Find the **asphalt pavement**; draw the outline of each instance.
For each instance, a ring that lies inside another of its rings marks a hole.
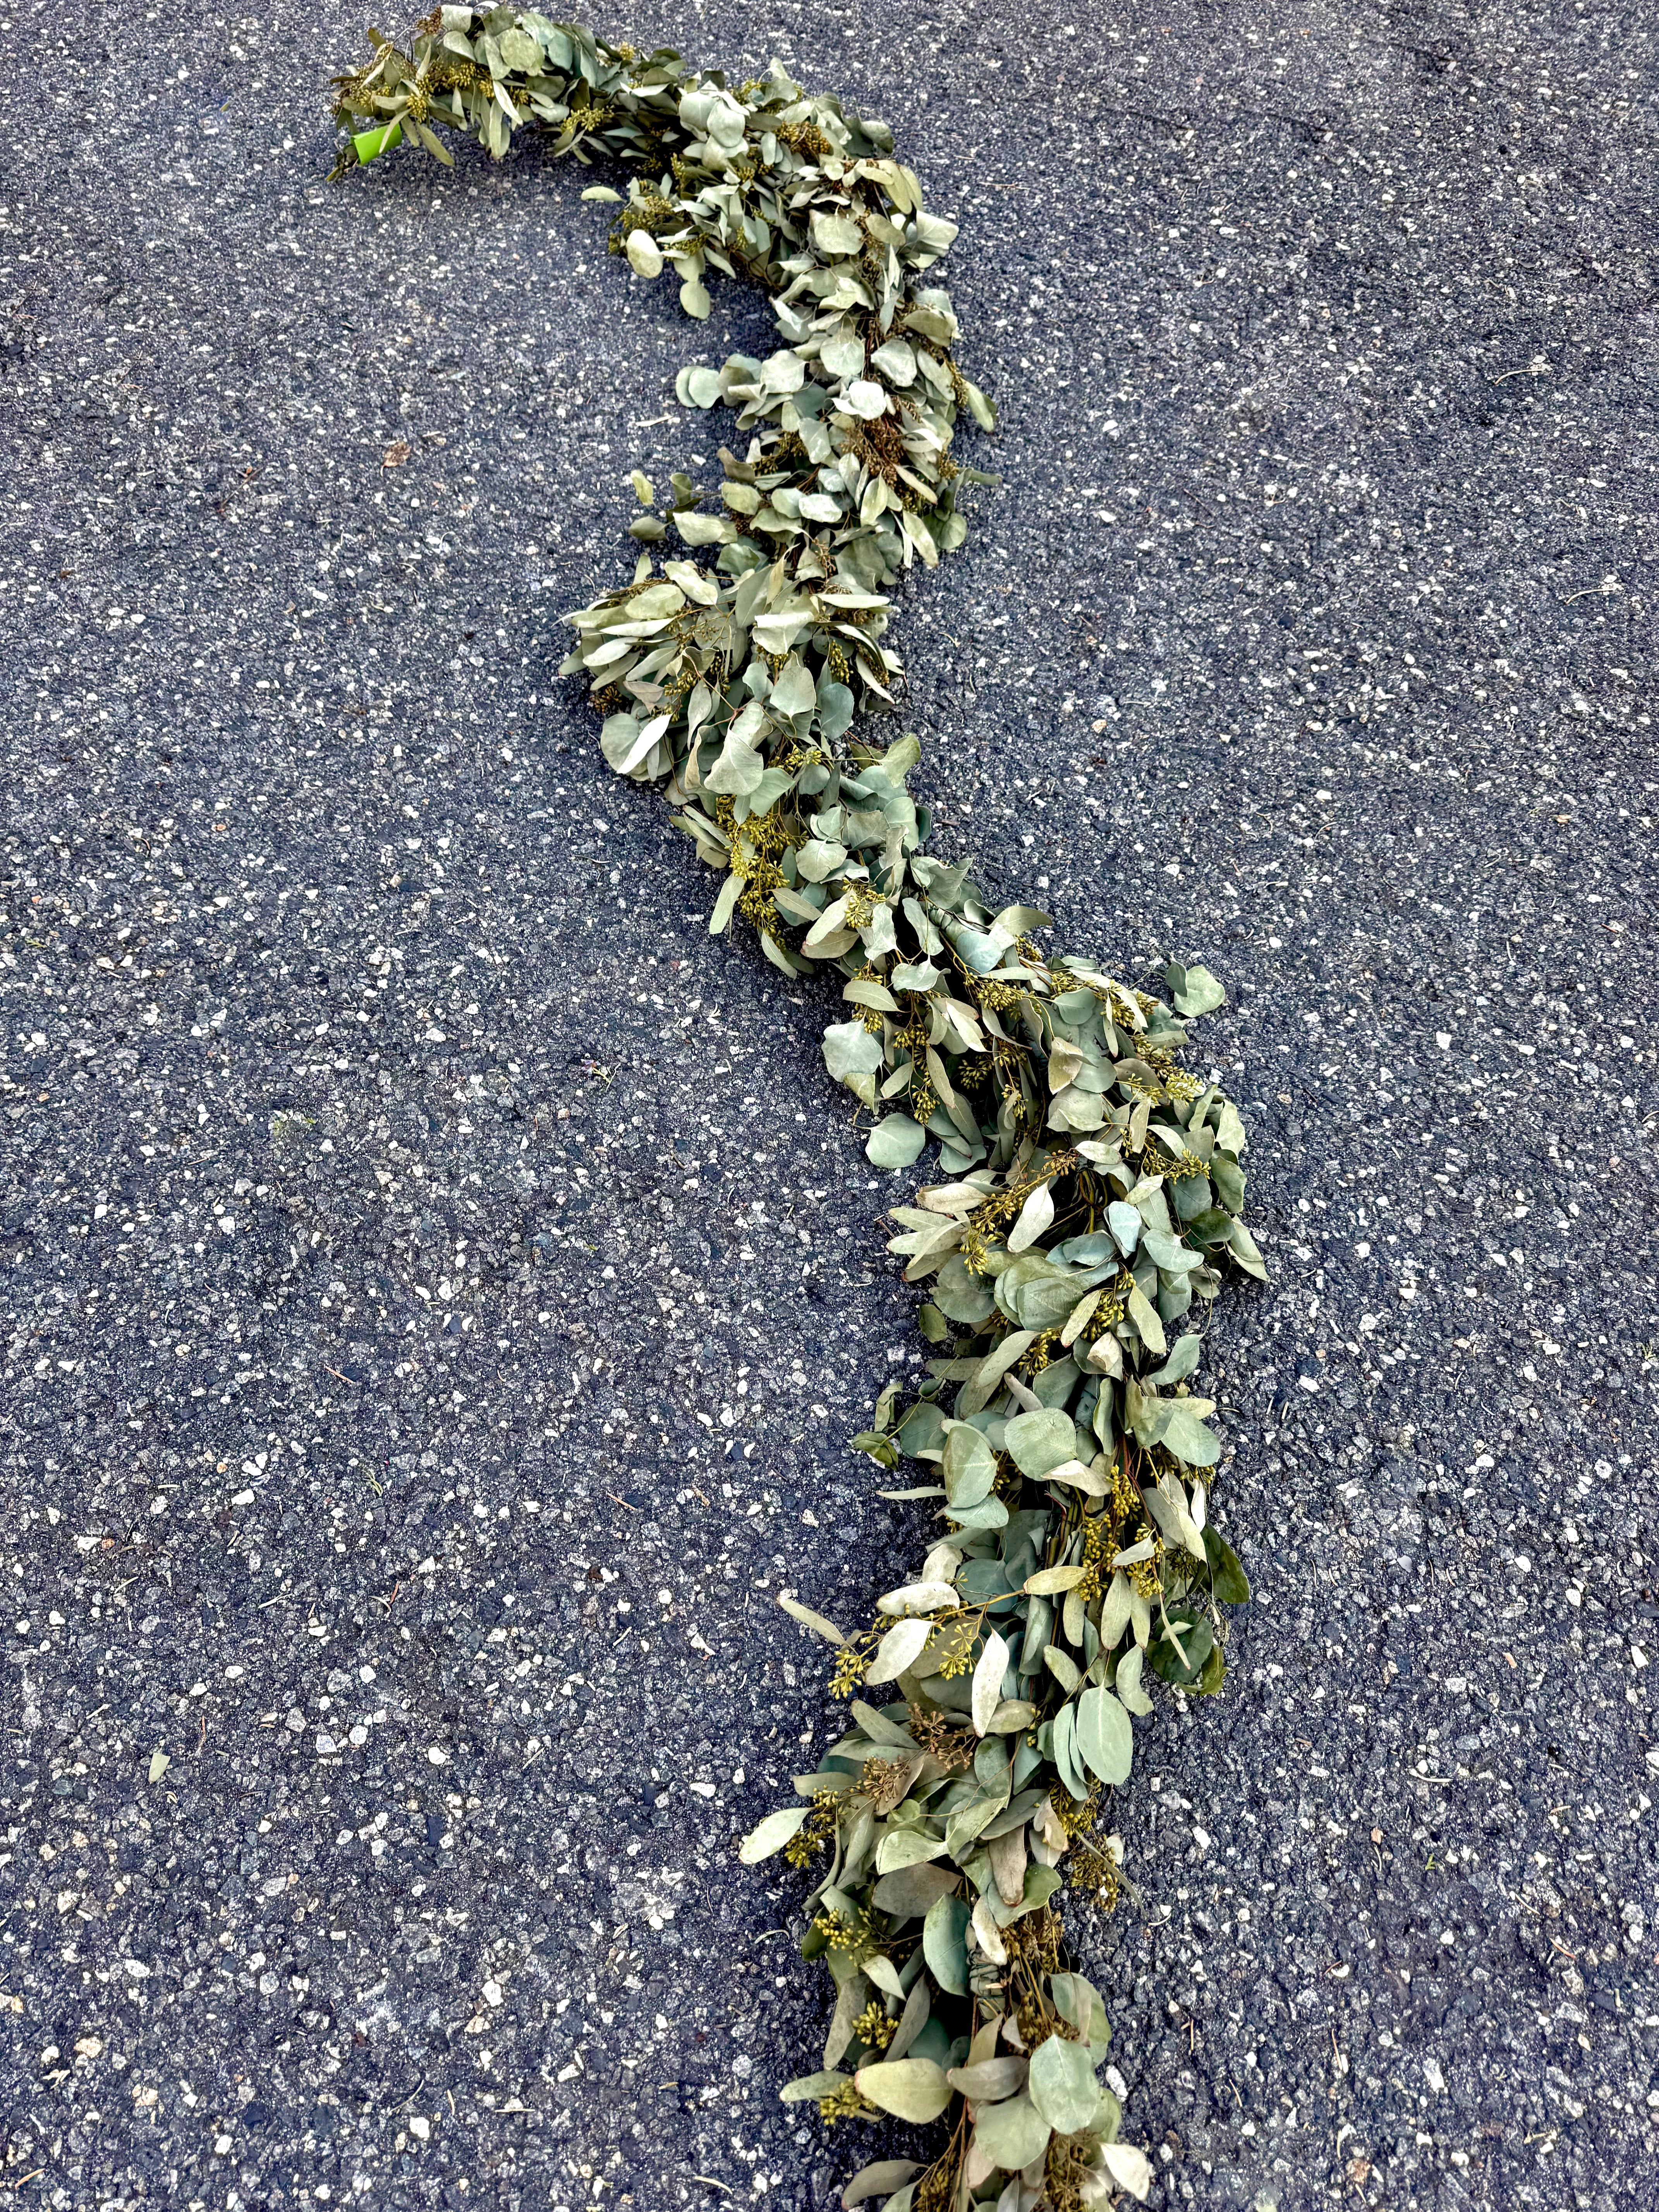
[[[574,170],[399,155],[333,188],[323,80],[360,53],[364,18],[342,3],[220,18],[32,4],[0,24],[0,573],[4,574],[0,1484],[6,1577],[0,2183],[51,2207],[830,2205],[866,2140],[774,2097],[817,2058],[824,1990],[793,1961],[798,1885],[732,1852],[826,1728],[822,1667],[776,1593],[856,1613],[922,1528],[845,1441],[921,1348],[876,1219],[908,1180],[876,1174],[817,1055],[817,1004],[706,924],[713,886],[653,798],[614,782],[558,663],[561,614],[627,568],[629,468],[710,470],[726,422],[676,405],[674,374],[766,329],[729,287],[704,329],[625,274]],[[968,366],[1004,410],[967,548],[910,590],[897,623],[938,837],[1129,978],[1201,957],[1231,990],[1200,1047],[1247,1108],[1255,1228],[1274,1281],[1223,1296],[1212,1336],[1228,1451],[1213,1508],[1254,1578],[1220,1700],[1158,1706],[1121,1816],[1137,1899],[1068,1932],[1109,1996],[1128,2133],[1152,2148],[1165,2208],[1649,2208],[1659,2110],[1656,1787],[1654,710],[1656,52],[1644,8],[1168,1],[1121,15],[860,4],[672,7],[601,28],[748,72],[772,56],[884,115],[961,238],[948,263]]]

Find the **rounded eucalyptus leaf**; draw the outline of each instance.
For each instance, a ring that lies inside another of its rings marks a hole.
[[[1040,2116],[1059,2134],[1072,2134],[1084,2128],[1092,2118],[1099,2101],[1099,2087],[1086,2045],[1054,2034],[1036,2046],[1030,2056],[1028,2093]]]
[[[994,2169],[1018,2172],[1044,2154],[1051,2135],[1051,2124],[1042,2116],[1029,2094],[1022,2094],[1000,2103],[980,2106],[975,2118],[974,2139],[976,2148]]]
[[[1079,1456],[1079,1442],[1075,1425],[1066,1413],[1053,1407],[1020,1414],[1007,1423],[1005,1446],[1024,1474],[1039,1480],[1055,1468]]]
[[[854,2077],[857,2087],[869,2103],[900,2119],[922,2124],[937,2118],[946,2109],[953,2094],[944,2069],[927,2058],[908,2057],[896,2061],[868,2064],[859,2069]]]
[[[635,228],[629,232],[625,250],[627,259],[636,275],[647,279],[653,279],[660,274],[663,267],[663,255],[653,237],[646,230]]]

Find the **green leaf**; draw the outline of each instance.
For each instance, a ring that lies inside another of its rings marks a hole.
[[[1056,2008],[1065,2021],[1079,2030],[1085,2043],[1103,2048],[1109,2042],[1110,2030],[1099,1994],[1084,1975],[1074,1972],[1059,1972],[1050,1978],[1050,1989]]]
[[[1182,1239],[1165,1231],[1148,1226],[1142,1232],[1141,1250],[1163,1272],[1169,1274],[1183,1274],[1202,1264],[1201,1256],[1191,1249]]]
[[[1145,1656],[1138,1645],[1132,1645],[1118,1662],[1114,1680],[1114,1689],[1120,1703],[1132,1714],[1144,1717],[1152,1711],[1152,1703],[1140,1684]],[[1103,1642],[1108,1641],[1103,1625]],[[1121,1574],[1115,1579],[1121,1583],[1125,1578]]]
[[[1184,1225],[1189,1236],[1194,1237],[1207,1248],[1230,1243],[1233,1218],[1225,1208],[1203,1206],[1199,1211],[1186,1218]]]
[[[1024,1200],[1018,1216],[1007,1237],[1007,1249],[1012,1252],[1019,1252],[1033,1245],[1054,1220],[1054,1206],[1051,1189],[1045,1184],[1037,1186]]]
[[[1022,1587],[1026,1595],[1048,1596],[1073,1589],[1085,1578],[1090,1570],[1083,1565],[1075,1564],[1038,1570],[1027,1577]]]
[[[958,1255],[951,1255],[934,1280],[934,1302],[950,1319],[965,1326],[976,1328],[988,1319],[995,1306],[991,1285],[969,1274]]]
[[[607,717],[601,731],[601,750],[609,765],[619,775],[631,774],[644,761],[666,727],[665,718],[653,718],[655,724],[641,722],[629,714],[617,714]]]
[[[356,134],[352,138],[360,164],[366,165],[383,153],[392,149],[400,143],[402,135],[401,124],[395,122],[385,127]]]
[[[931,1622],[926,1618],[901,1620],[883,1636],[867,1672],[866,1680],[872,1686],[893,1680],[913,1667],[929,1642],[933,1631]]]
[[[948,1320],[933,1304],[925,1304],[918,1309],[917,1320],[919,1330],[926,1340],[933,1344],[945,1343],[950,1340],[951,1331]]]
[[[1166,1352],[1167,1342],[1162,1323],[1157,1312],[1138,1285],[1131,1284],[1127,1292],[1126,1311],[1149,1350],[1160,1357]]]
[[[1001,1700],[1001,1688],[1009,1660],[1009,1647],[1000,1633],[993,1632],[988,1635],[973,1674],[970,1700],[972,1721],[976,1735],[985,1735]]]
[[[1212,1594],[1218,1601],[1232,1605],[1247,1602],[1251,1594],[1248,1578],[1234,1551],[1212,1524],[1206,1524],[1202,1532],[1206,1555],[1211,1569]]]
[[[1113,1200],[1107,1208],[1108,1224],[1114,1238],[1125,1258],[1133,1258],[1145,1223],[1138,1208],[1123,1200]]]
[[[1045,1905],[1063,1885],[1063,1877],[1057,1869],[1030,1863],[1026,1869],[1022,1896],[1018,1903],[1006,1911],[1003,1924],[1006,1925]]]
[[[1236,1215],[1243,1209],[1247,1180],[1244,1170],[1218,1149],[1212,1155],[1209,1164],[1209,1174],[1224,1206],[1230,1212]]]
[[[1068,1704],[1061,1708],[1053,1723],[1053,1754],[1062,1781],[1071,1796],[1081,1802],[1089,1796],[1089,1786],[1085,1771],[1079,1759],[1075,1744],[1075,1708]]]
[[[897,1455],[891,1439],[878,1431],[867,1431],[855,1433],[848,1441],[851,1449],[866,1453],[880,1465],[890,1470],[896,1465]]]
[[[896,1918],[925,1917],[942,1898],[952,1894],[960,1886],[961,1877],[956,1867],[924,1862],[884,1875],[873,1887],[872,1900],[877,1909]]]
[[[708,927],[710,935],[719,935],[725,930],[735,909],[743,888],[743,880],[735,874],[728,873],[722,886],[711,915]]]
[[[853,694],[849,688],[831,680],[821,680],[818,685],[818,733],[826,742],[832,743],[844,733],[852,723],[854,710]]]
[[[1150,1385],[1170,1386],[1188,1377],[1198,1366],[1202,1347],[1202,1334],[1194,1329],[1179,1340],[1166,1362],[1146,1379]]]
[[[539,73],[543,61],[542,50],[536,38],[527,30],[516,25],[500,34],[497,49],[507,70],[515,74]]]
[[[925,1963],[940,1987],[952,1995],[965,1996],[969,1991],[966,1936],[971,1916],[969,1905],[959,1894],[941,1897],[930,1907],[924,1920],[922,1943]]]
[[[864,236],[857,223],[850,218],[816,211],[811,219],[810,237],[814,252],[826,262],[858,255],[864,246]]]
[[[1038,1412],[1020,1413],[1006,1424],[1006,1447],[1024,1475],[1040,1480],[1054,1468],[1079,1456],[1077,1430],[1069,1416],[1058,1409],[1049,1408]]]
[[[1177,1398],[1161,1401],[1160,1442],[1187,1465],[1202,1468],[1215,1466],[1220,1456],[1219,1441],[1196,1412],[1194,1405],[1209,1402],[1199,1401],[1193,1403]]]
[[[1030,2053],[1028,2087],[1030,2097],[1038,2113],[1059,2134],[1070,2135],[1083,2130],[1092,2118],[1099,2101],[1099,2087],[1086,2045],[1053,2034]]]
[[[963,1531],[989,1530],[1006,1527],[1010,1517],[1007,1508],[1000,1498],[988,1497],[978,1504],[969,1506],[951,1506],[948,1509],[951,1518],[957,1528]]]
[[[1176,1010],[1184,1017],[1197,1017],[1214,1010],[1225,1002],[1225,990],[1206,967],[1197,966],[1186,969],[1173,963],[1164,969],[1164,980],[1170,987]]]
[[[941,1467],[947,1496],[954,1508],[975,1505],[989,1496],[996,1478],[995,1455],[983,1433],[969,1423],[951,1423],[946,1428]]]
[[[870,366],[890,385],[904,389],[915,382],[918,371],[916,354],[909,344],[902,339],[890,339],[871,356]]]
[[[690,316],[700,320],[707,319],[711,312],[712,301],[707,288],[701,279],[694,276],[683,283],[678,292],[682,309]]]
[[[1153,2170],[1146,2153],[1138,2147],[1109,2142],[1103,2149],[1103,2161],[1108,2176],[1114,2185],[1127,2191],[1144,2202],[1153,2185]]]
[[[1236,1219],[1233,1223],[1230,1240],[1230,1246],[1235,1258],[1244,1271],[1264,1282],[1269,1279],[1263,1260],[1252,1236],[1243,1222]]]
[[[811,714],[817,706],[817,691],[812,675],[798,656],[792,654],[773,683],[769,702],[774,710],[793,720]]]
[[[877,2161],[860,2169],[844,2187],[841,2201],[847,2212],[873,2197],[884,2196],[896,2190],[922,2169],[917,2161],[899,2159]]]
[[[969,409],[978,427],[988,433],[994,428],[997,418],[995,406],[979,388],[965,378],[963,382]]]
[[[780,1595],[779,1604],[790,1616],[835,1646],[843,1647],[848,1642],[846,1635],[830,1620],[791,1597]]]
[[[974,2102],[988,2102],[1006,2099],[1018,2093],[1024,2087],[1028,2063],[1023,2057],[1012,2055],[993,2057],[948,2070],[952,2087]]]
[[[1127,1781],[1133,1764],[1133,1731],[1127,1713],[1109,1690],[1097,1686],[1085,1691],[1078,1702],[1075,1741],[1083,1759],[1103,1782],[1116,1787]]]
[[[1146,1662],[1162,1680],[1174,1686],[1194,1688],[1213,1648],[1213,1636],[1207,1617],[1192,1607],[1170,1607],[1166,1618],[1179,1640],[1179,1645],[1165,1632],[1160,1632],[1147,1650]]]
[[[836,336],[824,341],[821,348],[819,358],[827,374],[838,380],[847,380],[860,374],[865,365],[865,350],[863,340],[855,335]]]
[[[834,1079],[844,1082],[857,1075],[872,1073],[883,1065],[881,1042],[860,1022],[854,1021],[829,1026],[823,1033],[823,1053],[827,1070]]]
[[[688,365],[678,372],[676,380],[676,395],[681,404],[707,410],[714,406],[721,397],[721,385],[719,372],[703,365]]]
[[[877,1855],[877,1871],[882,1875],[939,1856],[945,1848],[943,1840],[924,1830],[911,1828],[890,1828],[880,1842]]]
[[[744,1864],[755,1864],[775,1853],[793,1838],[811,1811],[810,1805],[784,1808],[769,1814],[744,1838],[738,1855]]]
[[[1016,1255],[997,1279],[996,1294],[998,1304],[1024,1329],[1039,1330],[1061,1326],[1085,1290],[1093,1287],[1105,1270],[1083,1272],[1058,1264],[1037,1251]]]
[[[999,2104],[981,2106],[975,2124],[975,2147],[994,2169],[1017,2172],[1044,2154],[1051,2132],[1050,2124],[1041,2116],[1029,2096],[1023,2094]]]
[[[854,2077],[858,2088],[868,2102],[898,2118],[921,2124],[937,2118],[947,2108],[953,2094],[944,2069],[930,2059],[909,2057],[893,2062],[868,2064],[859,2069]]]
[[[890,1613],[896,1620],[908,1620],[914,1613],[937,1613],[957,1605],[956,1583],[933,1577],[926,1582],[906,1582],[876,1601],[876,1613]]]
[[[816,2100],[830,2095],[852,2078],[842,2071],[826,2069],[788,2081],[779,2092],[780,2100],[787,2102]]]
[[[660,275],[663,266],[663,255],[654,239],[648,231],[636,228],[629,232],[625,246],[626,258],[635,274],[645,279],[651,280]]]

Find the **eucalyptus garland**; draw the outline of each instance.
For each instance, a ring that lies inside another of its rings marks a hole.
[[[1205,968],[1168,967],[1169,1004],[1034,942],[1048,915],[985,897],[966,872],[927,854],[927,812],[908,791],[916,740],[874,748],[848,736],[859,708],[893,707],[903,678],[887,628],[900,572],[957,550],[967,534],[957,487],[994,481],[952,456],[961,412],[988,431],[994,410],[952,357],[958,324],[947,291],[923,282],[957,233],[930,214],[885,125],[771,72],[739,84],[521,10],[449,6],[336,83],[342,173],[410,137],[448,163],[441,131],[468,133],[498,157],[524,125],[552,133],[552,151],[628,165],[627,196],[600,183],[582,195],[616,206],[611,246],[645,282],[672,268],[687,313],[707,317],[710,269],[757,283],[770,297],[779,349],[680,372],[681,404],[733,408],[746,450],[726,452],[717,504],[678,475],[663,512],[641,472],[634,578],[578,612],[565,672],[587,678],[612,769],[663,788],[677,822],[724,878],[710,929],[743,917],[779,969],[837,980],[844,1015],[824,1030],[827,1069],[872,1115],[869,1159],[900,1170],[938,1143],[937,1178],[892,1215],[907,1280],[930,1285],[919,1323],[936,1354],[914,1397],[890,1385],[858,1444],[887,1470],[907,1460],[927,1479],[882,1496],[937,1502],[926,1557],[850,1632],[789,1598],[785,1609],[836,1648],[830,1692],[848,1704],[846,1732],[740,1847],[750,1864],[778,1852],[813,1875],[801,1955],[827,1966],[836,1997],[821,2068],[783,2088],[825,2118],[949,2123],[932,2160],[867,2165],[843,2197],[896,2212],[1063,2212],[1150,2187],[1146,2154],[1118,2141],[1118,2102],[1097,2078],[1109,2033],[1100,1994],[1064,1960],[1060,1886],[1110,1906],[1124,1882],[1121,1838],[1101,1830],[1108,1795],[1126,1783],[1152,1678],[1189,1694],[1214,1692],[1224,1675],[1223,1607],[1249,1595],[1241,1566],[1206,1514],[1218,1443],[1191,1382],[1224,1268],[1264,1273],[1243,1214],[1244,1130],[1233,1103],[1179,1065],[1187,1021],[1223,1000]]]

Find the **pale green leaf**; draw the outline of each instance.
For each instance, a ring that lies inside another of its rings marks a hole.
[[[884,2160],[866,2166],[848,2181],[842,2195],[842,2203],[846,2212],[875,2197],[881,2197],[897,2190],[922,2169],[915,2160],[898,2159]]]
[[[877,1650],[866,1678],[872,1686],[894,1680],[913,1666],[926,1647],[932,1634],[932,1622],[926,1617],[902,1619],[887,1631]]]
[[[790,1616],[832,1644],[839,1647],[847,1644],[848,1638],[832,1621],[791,1597],[780,1595],[779,1604]]]
[[[994,1631],[988,1634],[974,1670],[971,1692],[971,1711],[974,1728],[979,1735],[985,1735],[1000,1702],[1002,1684],[1008,1663],[1009,1648],[1000,1634]]]
[[[918,1158],[927,1140],[925,1128],[904,1114],[892,1114],[885,1117],[872,1132],[866,1146],[866,1158],[879,1168],[894,1170],[910,1166]]]
[[[648,231],[636,228],[629,232],[625,247],[626,258],[635,274],[647,280],[653,279],[660,274],[663,267],[663,256],[655,240]]]
[[[1099,2087],[1086,2046],[1054,2034],[1036,2046],[1030,2055],[1027,2092],[1038,2113],[1059,2134],[1073,2134],[1083,2129],[1092,2117],[1099,2101]]]
[[[1074,1739],[1082,1758],[1102,1781],[1116,1787],[1127,1780],[1133,1763],[1133,1732],[1127,1712],[1110,1690],[1098,1686],[1086,1690],[1078,1702]]]
[[[1078,1435],[1070,1416],[1057,1409],[1050,1408],[1019,1414],[1007,1423],[1005,1446],[1023,1474],[1035,1480],[1043,1479],[1054,1468],[1078,1457]]]
[[[898,2118],[915,2124],[924,2124],[938,2118],[947,2107],[953,2094],[944,2069],[930,2059],[908,2057],[896,2061],[868,2064],[859,2069],[854,2078],[858,2088],[868,2102]]]
[[[1023,2094],[1002,2102],[982,2106],[976,2116],[974,2141],[977,2150],[995,2171],[1018,2172],[1042,2156],[1050,2137],[1050,2126],[1036,2108],[1030,2097]]]
[[[1220,983],[1205,966],[1183,969],[1173,963],[1164,969],[1164,980],[1170,988],[1176,1008],[1183,1017],[1194,1018],[1206,1013],[1224,1004],[1226,994]]]
[[[1032,1245],[1052,1224],[1055,1216],[1052,1191],[1045,1183],[1031,1192],[1024,1203],[1019,1214],[1007,1237],[1007,1249],[1012,1252],[1019,1252]]]
[[[923,1951],[927,1966],[942,1989],[957,1996],[967,1995],[969,1986],[965,1942],[971,1909],[961,1896],[954,1894],[941,1898],[927,1911],[923,1925]]]
[[[1153,2182],[1153,2170],[1146,2153],[1138,2147],[1119,2143],[1106,2143],[1102,2148],[1102,2159],[1107,2173],[1116,2186],[1127,2191],[1143,2203],[1149,2195]]]
[[[851,1076],[874,1072],[882,1066],[881,1041],[857,1021],[830,1025],[823,1033],[823,1053],[828,1072],[836,1080],[845,1081]]]
[[[738,1856],[744,1864],[754,1864],[771,1856],[793,1838],[811,1811],[811,1805],[784,1808],[769,1814],[744,1838],[739,1848]]]

